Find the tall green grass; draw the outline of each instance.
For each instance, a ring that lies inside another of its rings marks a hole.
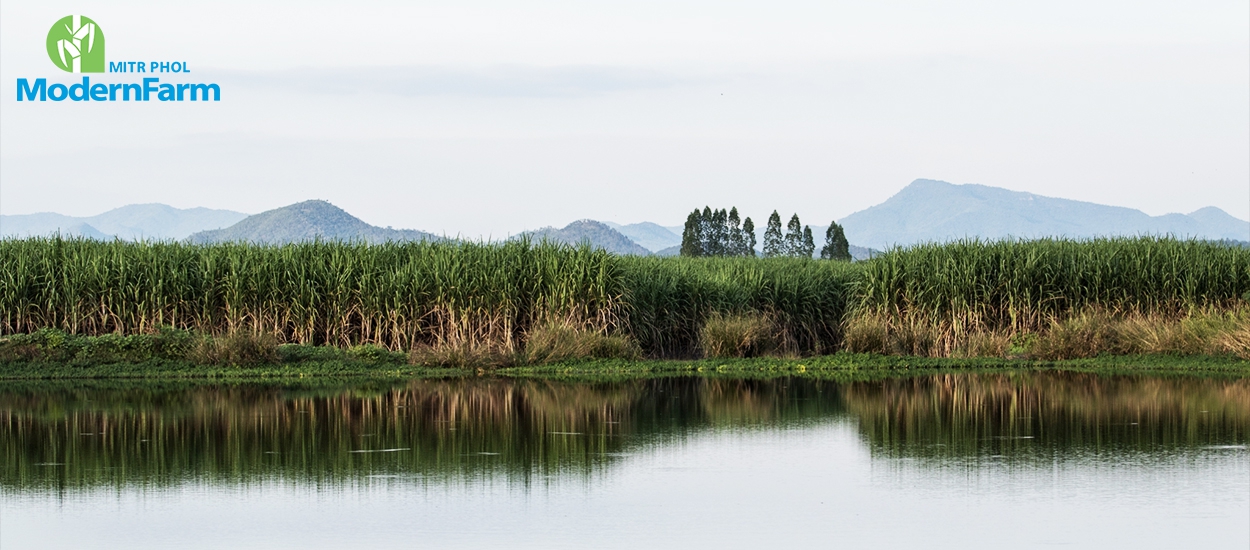
[[[859,266],[848,263],[786,258],[757,259],[751,258],[649,258],[627,257],[620,259],[626,290],[625,299],[627,330],[650,353],[668,356],[685,356],[695,352],[705,323],[714,314],[756,314],[764,317],[780,332],[778,336],[788,351],[804,353],[833,352],[840,344],[841,326],[849,305],[854,301],[853,291],[861,270]]]
[[[488,245],[464,243],[411,243],[374,245],[320,242],[283,245],[138,243],[49,238],[0,241],[0,333],[26,333],[49,327],[76,334],[150,333],[165,325],[215,335],[249,332],[271,334],[283,342],[338,345],[378,344],[395,350],[485,343],[508,352],[519,350],[528,333],[547,324],[631,335],[654,357],[695,353],[703,322],[713,312],[758,312],[776,320],[797,352],[832,351],[850,295],[848,282],[858,270],[841,263],[777,259],[672,259],[617,257],[599,250],[522,242]]]
[[[41,238],[0,242],[0,332],[32,332],[41,328],[55,328],[78,334],[145,333],[166,325],[211,334],[250,332],[272,334],[286,342],[339,345],[371,343],[397,349],[473,340],[490,340],[509,347],[531,326],[548,320],[608,327],[616,322],[624,290],[619,262],[604,251],[514,242],[493,246],[473,244],[396,243],[377,245],[317,242],[272,246],[240,244],[193,245],[174,243],[101,242],[81,239]]]
[[[1095,309],[1115,314],[1136,314],[1178,316],[1206,309],[1234,308],[1250,290],[1250,250],[1212,242],[1146,237],[1080,241],[1057,239],[988,242],[966,241],[947,244],[928,244],[893,250],[866,263],[859,293],[859,310],[899,318],[919,318],[971,330],[1034,330],[1077,312]]]
[[[789,258],[647,258],[615,256],[596,249],[516,242],[494,245],[463,243],[394,243],[377,245],[319,242],[282,245],[99,242],[79,239],[39,238],[0,241],[0,334],[29,333],[48,327],[79,335],[152,334],[166,326],[217,336],[245,333],[270,335],[280,342],[350,346],[373,344],[393,350],[451,350],[447,357],[487,351],[486,357],[518,356],[530,335],[545,334],[549,356],[580,348],[638,349],[652,358],[703,354],[700,342],[743,340],[734,334],[708,335],[709,319],[736,320],[716,326],[722,333],[735,327],[774,327],[777,353],[827,353],[842,349],[853,337],[870,342],[853,350],[948,355],[962,349],[1007,350],[1016,334],[1043,331],[1062,320],[1093,311],[1110,316],[1136,315],[1175,320],[1195,313],[1241,309],[1250,290],[1250,250],[1214,243],[1157,238],[983,242],[971,241],[894,250],[866,262],[852,263]],[[990,335],[971,348],[967,335]]]

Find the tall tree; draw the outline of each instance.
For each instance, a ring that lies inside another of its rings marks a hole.
[[[815,248],[812,231],[811,231],[810,226],[804,226],[803,233],[803,239],[801,257],[808,258],[812,258]]]
[[[833,259],[835,248],[834,242],[836,231],[838,224],[834,220],[827,228],[825,236],[825,243],[821,250],[821,259]]]
[[[849,248],[849,243],[844,232],[844,228],[840,225],[836,225],[834,240],[834,244],[833,259],[841,261],[851,261],[852,257]]]
[[[727,249],[727,255],[734,256],[746,256],[744,237],[738,210],[734,207],[728,212],[727,227],[729,238]]]
[[[697,208],[689,214],[684,226],[680,251],[680,256],[697,257],[705,255],[703,249],[702,216],[700,212]]]
[[[746,217],[742,224],[743,244],[743,250],[742,255],[748,257],[754,257],[756,254],[755,248],[756,244],[755,227],[753,222],[750,217]]]
[[[842,227],[835,221],[831,223],[826,232],[826,241],[824,246],[821,251],[821,258],[826,259],[844,261],[851,261],[851,256],[849,250],[849,246]]]
[[[700,216],[700,228],[701,245],[704,256],[711,256],[713,245],[712,241],[713,237],[712,232],[712,210],[706,205]]]
[[[784,255],[791,256],[801,256],[802,252],[803,242],[802,224],[797,214],[794,214],[787,225],[787,230],[784,239]]]
[[[775,210],[769,217],[764,235],[763,250],[764,257],[773,257],[782,255],[786,253],[784,238],[782,234],[781,222],[779,214]]]
[[[713,211],[710,226],[710,233],[708,238],[709,244],[707,252],[709,256],[725,256],[729,254],[729,236],[727,224],[727,212],[723,209]]]

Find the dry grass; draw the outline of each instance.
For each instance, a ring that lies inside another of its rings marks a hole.
[[[854,317],[847,322],[845,336],[846,349],[853,352],[936,357],[994,357],[1057,360],[1095,357],[1101,355],[1150,354],[1192,355],[1232,355],[1250,359],[1250,309],[1200,311],[1186,316],[1167,316],[1160,314],[1114,314],[1096,309],[1090,309],[1059,319],[1055,319],[1039,330],[973,329],[952,328],[952,323],[893,318],[878,314],[866,314]]]
[[[700,333],[700,344],[705,356],[722,358],[741,357],[754,357],[779,354],[794,346],[787,346],[786,335],[770,317],[759,313],[743,314],[722,314],[718,312],[709,316]]]
[[[202,364],[231,365],[252,365],[275,364],[279,362],[278,349],[279,342],[273,335],[264,333],[244,332],[240,331],[212,338],[203,338],[191,348],[188,355],[191,361]]]
[[[846,326],[844,339],[846,350],[857,353],[874,353],[888,355],[940,356],[949,355],[949,348],[943,346],[944,327],[940,324],[916,319],[897,319],[881,314],[870,313],[851,317]]]
[[[528,333],[525,348],[525,362],[532,364],[548,363],[574,359],[601,358],[613,358],[636,359],[641,358],[642,352],[637,343],[628,337],[608,334],[606,329],[596,329],[565,322],[556,322],[539,325]]]
[[[1215,339],[1216,345],[1227,353],[1241,358],[1246,360],[1250,360],[1250,326],[1244,325],[1229,332],[1221,334]]]
[[[977,332],[965,335],[963,339],[951,349],[949,356],[954,357],[966,358],[981,357],[1010,357],[1018,354],[1018,350],[1013,349],[1013,339],[1010,334],[999,332],[990,332]]]
[[[1179,319],[1172,319],[1159,315],[1127,315],[1117,316],[1097,311],[1085,312],[1068,319],[1053,322],[1048,331],[1038,334],[1028,354],[1033,358],[1051,360],[1082,358],[1113,354],[1232,355],[1250,359],[1250,312],[1244,310],[1199,312]]]
[[[409,361],[412,365],[469,368],[490,368],[511,366],[516,363],[516,354],[514,350],[490,341],[463,340],[441,342],[431,345],[419,345],[409,352]]]

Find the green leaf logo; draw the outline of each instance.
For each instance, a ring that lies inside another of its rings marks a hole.
[[[58,20],[49,31],[47,37],[47,49],[52,62],[62,70],[75,73],[105,73],[105,41],[102,29],[92,19],[79,15],[71,15]]]

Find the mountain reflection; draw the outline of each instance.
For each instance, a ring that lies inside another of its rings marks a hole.
[[[482,378],[390,382],[368,381],[291,384],[93,383],[8,383],[0,386],[0,453],[6,466],[0,476],[3,491],[58,491],[111,486],[162,486],[190,481],[237,483],[273,479],[305,483],[337,483],[380,475],[447,481],[491,475],[523,480],[554,473],[591,476],[631,453],[714,429],[775,429],[846,419],[856,423],[864,440],[876,454],[940,459],[994,454],[1027,456],[1036,452],[1148,451],[1245,444],[1250,423],[1249,381],[1188,377],[1108,376],[1053,372],[939,374],[870,381],[823,380],[818,377],[735,379],[685,377],[590,383]]]

